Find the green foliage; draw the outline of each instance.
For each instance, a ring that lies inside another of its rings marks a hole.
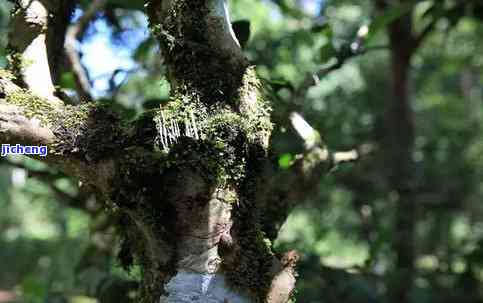
[[[366,38],[366,43],[370,44],[371,40],[375,39],[376,35],[384,31],[387,26],[399,18],[406,14],[410,13],[414,6],[414,3],[408,2],[406,3],[401,3],[389,8],[385,13],[377,17],[370,23],[369,30],[368,34]]]
[[[274,165],[287,172],[303,146],[289,127],[288,112],[299,110],[330,146],[338,151],[366,144],[374,146],[375,152],[352,165],[344,166],[319,182],[316,195],[300,203],[283,227],[275,246],[277,251],[297,248],[303,254],[299,267],[297,302],[382,302],[395,270],[394,250],[390,243],[397,231],[394,226],[398,193],[388,185],[387,168],[391,163],[384,161],[385,112],[391,99],[391,70],[386,27],[405,14],[414,15],[414,32],[418,33],[435,18],[441,18],[433,32],[414,56],[412,62],[412,103],[416,137],[413,150],[415,199],[417,206],[415,241],[415,287],[411,291],[412,302],[480,302],[483,297],[480,290],[483,283],[482,183],[483,171],[482,52],[481,4],[477,1],[465,1],[468,15],[462,18],[457,1],[419,1],[397,5],[381,13],[376,13],[371,1],[324,1],[324,7],[308,8],[309,1],[279,1],[233,0],[230,4],[234,20],[250,20],[235,22],[245,52],[262,77],[274,104],[272,118],[276,123],[271,141]],[[51,182],[20,181],[23,170],[5,166],[5,159],[0,159],[0,260],[4,260],[0,274],[0,289],[17,289],[26,302],[44,302],[54,293],[86,292],[78,281],[77,264],[86,263],[83,255],[105,256],[93,266],[104,270],[94,275],[101,280],[109,270],[119,275],[120,270],[113,258],[115,245],[110,245],[107,257],[98,250],[84,254],[97,238],[89,236],[89,230],[105,223],[105,219],[67,208],[50,188]],[[217,84],[209,78],[197,79],[205,102],[195,108],[187,108],[180,102],[167,104],[171,89],[166,80],[168,76],[153,38],[147,38],[131,54],[139,72],[126,74],[126,79],[107,94],[102,118],[111,123],[110,109],[129,108],[131,116],[148,108],[155,111],[139,116],[137,123],[152,123],[158,108],[176,113],[181,122],[189,110],[194,110],[211,148],[193,144],[202,156],[210,158],[209,164],[220,169],[214,177],[243,179],[246,171],[233,155],[205,155],[214,146],[222,150],[231,144],[223,130],[226,125],[232,126],[231,133],[249,134],[253,131],[272,127],[260,112],[248,117],[202,107],[223,97],[216,93]],[[131,18],[138,20],[143,1],[115,1],[107,1],[114,17],[107,23],[111,26]],[[22,105],[30,116],[40,112],[51,112],[31,96],[20,93],[10,97],[9,102]],[[245,235],[252,256],[263,251],[269,255],[261,230],[257,229],[253,234]],[[2,2],[0,8],[0,66],[5,66],[6,4]],[[158,159],[139,159],[132,150],[125,161],[138,161],[140,173],[149,175]],[[329,72],[320,72],[301,100],[297,99],[306,79],[335,61],[344,62]],[[253,259],[248,257],[238,270],[255,283],[259,281],[255,269],[269,265],[248,266]],[[83,144],[96,144],[112,135],[108,124],[98,130],[96,138],[84,138]],[[368,25],[368,33],[361,39],[363,55],[351,53],[351,44],[358,41],[358,29]],[[89,111],[66,114],[79,131],[90,125],[74,123],[90,116]],[[78,194],[77,186],[63,178],[57,186],[74,197]],[[62,75],[61,88],[71,90],[75,87],[72,75],[67,72]],[[177,72],[196,78],[197,74],[189,74],[196,62],[188,62]],[[81,297],[67,295],[72,302],[92,301],[92,293]],[[97,159],[114,151],[109,146],[88,158]],[[123,188],[122,197],[134,194],[137,184]],[[168,161],[200,162],[181,156]],[[35,170],[46,170],[27,160],[24,164]],[[186,58],[189,54],[179,47],[174,50]],[[139,278],[139,273],[134,273],[122,278]],[[225,72],[223,68],[216,68],[213,73]],[[89,1],[83,1],[80,8],[85,8]],[[144,142],[147,148],[155,142]],[[375,46],[384,46],[376,50],[369,50]],[[206,171],[218,171],[210,166]]]
[[[294,159],[293,155],[289,153],[285,153],[279,157],[278,163],[280,168],[284,169],[288,169],[293,163]]]

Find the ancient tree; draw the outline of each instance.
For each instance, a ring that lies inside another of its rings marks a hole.
[[[77,29],[69,25],[75,1],[41,0],[17,0],[12,13],[9,48],[9,70],[0,72],[0,143],[49,146],[49,155],[41,160],[60,169],[96,191],[103,198],[107,210],[120,218],[118,227],[123,237],[119,260],[126,268],[135,263],[142,267],[140,301],[146,302],[288,302],[295,283],[294,266],[298,256],[293,252],[278,254],[272,250],[271,243],[293,205],[303,197],[334,162],[350,160],[356,156],[355,152],[333,154],[324,147],[317,132],[297,114],[290,116],[294,127],[306,143],[306,153],[297,157],[290,170],[279,174],[270,157],[271,105],[253,67],[243,54],[232,29],[225,0],[153,0],[146,3],[152,34],[158,39],[171,87],[170,103],[158,109],[147,112],[135,121],[124,121],[106,105],[91,102],[71,44]],[[67,67],[76,73],[81,102],[74,105],[57,89],[59,75]],[[290,186],[281,186],[281,180]]]

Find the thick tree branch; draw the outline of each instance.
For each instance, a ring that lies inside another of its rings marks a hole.
[[[47,43],[47,35],[49,14],[48,1],[32,0],[18,0],[15,9],[12,15],[10,31],[9,47],[11,51],[10,58],[10,67],[25,87],[38,96],[45,98],[45,101],[54,106],[58,106],[63,103],[54,96],[55,89],[50,70]]]
[[[41,126],[40,121],[34,118],[30,119],[26,118],[18,108],[14,106],[6,104],[0,104],[0,131],[5,141],[14,141],[22,144],[45,145],[51,144],[54,140],[54,136],[51,130],[48,128]]]
[[[226,0],[185,1],[181,0],[157,1],[149,1],[148,11],[153,30],[160,42],[163,50],[163,55],[169,71],[170,82],[174,89],[181,87],[200,91],[201,99],[209,98],[211,102],[224,100],[226,102],[240,86],[240,79],[249,65],[241,49],[231,26]],[[218,91],[219,96],[212,93]]]
[[[22,144],[43,145],[49,145],[53,143],[55,139],[55,137],[51,129],[41,125],[41,121],[35,117],[28,118],[24,113],[22,109],[15,105],[5,102],[5,99],[0,98],[0,142],[13,142]],[[21,91],[21,89],[8,79],[0,77],[0,94],[4,97],[11,96]]]
[[[13,83],[12,76],[4,71],[0,71],[0,144],[18,144],[47,146],[49,154],[45,157],[37,157],[35,158],[58,166],[68,175],[79,178],[90,184],[95,184],[96,188],[106,191],[109,187],[109,183],[114,173],[112,161],[108,158],[102,161],[98,161],[89,164],[91,149],[98,149],[102,146],[93,145],[99,143],[99,139],[90,146],[78,146],[79,142],[87,143],[86,139],[96,135],[96,129],[103,124],[103,121],[96,121],[91,117],[100,111],[95,107],[53,106],[44,98],[35,95],[19,87]],[[83,155],[79,154],[81,148],[86,149]],[[112,125],[113,129],[120,129],[119,125]],[[108,142],[113,138],[107,138]],[[110,124],[113,122],[104,121]]]

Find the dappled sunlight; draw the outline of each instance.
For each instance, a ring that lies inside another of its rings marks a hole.
[[[235,0],[212,2],[219,9],[204,7],[205,1],[183,0],[164,1],[102,0],[84,24],[80,24],[93,2],[81,0],[72,8],[64,1],[47,20],[29,19],[25,7],[10,15],[11,8],[24,2],[0,2],[0,146],[30,140],[29,131],[47,128],[56,140],[49,142],[49,160],[42,162],[23,156],[0,156],[0,303],[130,303],[162,298],[163,302],[253,302],[286,303],[297,279],[291,300],[306,303],[477,303],[483,300],[483,46],[483,6],[479,0],[457,1]],[[69,41],[80,61],[77,70],[65,55],[63,42],[68,26],[81,25],[79,34]],[[85,76],[87,92],[78,81]],[[29,91],[45,94],[40,99]],[[51,1],[34,1],[37,6]]]

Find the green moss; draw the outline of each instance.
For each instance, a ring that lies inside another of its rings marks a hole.
[[[163,53],[170,70],[170,76],[176,80],[176,86],[184,90],[183,94],[196,93],[200,101],[207,104],[224,103],[231,100],[240,84],[243,71],[248,65],[248,61],[242,60],[234,61],[232,57],[226,54],[221,50],[211,45],[207,39],[208,27],[206,23],[208,12],[207,1],[199,0],[182,0],[173,2],[169,10],[161,17],[151,17],[151,30],[158,38],[163,49]],[[151,15],[158,16],[152,10],[156,10],[156,1],[151,1]]]
[[[237,242],[241,249],[237,250],[232,258],[235,262],[223,263],[223,269],[232,288],[241,290],[245,292],[248,291],[257,303],[265,302],[270,286],[272,280],[271,273],[273,258],[274,257],[271,248],[271,244],[266,238],[261,229],[260,222],[257,211],[252,208],[241,209],[240,207],[235,214],[235,221],[234,225]]]
[[[40,97],[36,96],[25,90],[17,90],[6,95],[5,99],[6,103],[18,106],[27,118],[35,118],[39,120],[41,124],[50,128],[56,137],[56,141],[52,145],[50,149],[50,154],[63,155],[73,155],[88,162],[95,161],[111,156],[124,144],[127,138],[126,128],[118,117],[106,106],[93,103],[84,104],[77,106],[68,105],[60,107],[54,107],[46,100]]]
[[[160,41],[172,81],[172,101],[152,115],[152,119],[157,131],[153,149],[160,157],[159,165],[160,175],[177,170],[181,171],[186,167],[198,173],[215,188],[234,187],[238,196],[227,201],[234,204],[234,225],[235,243],[241,247],[234,252],[228,248],[226,254],[235,254],[235,262],[224,262],[224,269],[232,286],[249,292],[260,302],[264,302],[272,278],[268,277],[272,265],[273,255],[270,244],[262,231],[260,210],[256,204],[257,186],[267,156],[270,135],[273,127],[270,119],[271,109],[270,104],[263,92],[254,68],[246,61],[230,57],[209,44],[206,35],[207,31],[206,16],[208,12],[206,5],[207,1],[199,0],[184,0],[174,1],[172,7],[162,16],[158,16],[160,1],[151,0],[150,9],[151,29]]]
[[[62,155],[69,154],[77,157],[82,160],[89,162],[95,162],[105,158],[110,158],[114,156],[126,145],[130,138],[126,127],[123,122],[107,105],[92,103],[88,103],[77,106],[66,105],[62,111],[56,113],[52,128],[59,142],[55,146],[57,153]]]
[[[85,122],[89,116],[89,113],[98,106],[92,103],[75,106],[68,105],[61,107],[53,107],[48,100],[34,95],[27,90],[19,89],[6,95],[5,101],[10,104],[18,106],[23,112],[27,118],[36,118],[38,119],[47,126],[51,126],[54,122],[58,122],[61,119],[66,128],[74,128]]]
[[[207,172],[206,177],[212,181],[224,184],[231,183],[239,183],[245,176],[247,153],[249,149],[248,134],[251,130],[251,126],[246,118],[223,107],[210,107],[202,103],[184,96],[176,97],[154,117],[158,131],[156,143],[157,150],[167,155],[166,160],[166,167],[190,165],[194,167],[205,167],[203,171]],[[170,134],[175,139],[166,139]]]
[[[50,105],[48,101],[40,97],[36,96],[25,90],[18,90],[7,94],[5,99],[6,103],[10,104],[15,105],[22,109],[27,118],[36,118],[40,120],[44,125],[50,125],[56,116],[56,110]]]
[[[176,91],[172,100],[167,106],[162,108],[163,117],[168,124],[173,121],[180,125],[190,121],[192,115],[198,121],[196,125],[201,134],[200,136],[205,139],[209,136],[216,141],[220,141],[218,131],[222,129],[237,127],[243,132],[248,140],[247,144],[261,144],[261,141],[267,141],[273,127],[270,118],[271,106],[265,97],[261,92],[260,85],[252,66],[245,71],[241,85],[238,90],[237,94],[231,97],[225,96],[224,102],[220,103],[204,103],[200,94],[196,91],[191,91],[185,87],[180,88]],[[267,142],[264,142],[265,148],[267,148]],[[235,109],[232,105],[236,105]]]
[[[88,104],[84,104],[77,106],[73,106],[69,105],[65,106],[65,111],[66,113],[62,122],[66,124],[64,125],[69,128],[77,128],[88,120],[90,113],[98,108],[96,104],[90,103],[86,103]]]

